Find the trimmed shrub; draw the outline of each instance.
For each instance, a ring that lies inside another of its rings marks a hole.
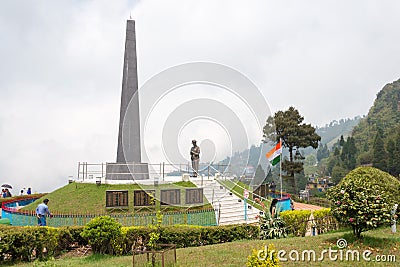
[[[291,233],[296,236],[305,236],[308,222],[311,214],[311,210],[295,210],[291,211],[285,211],[280,213],[281,218],[285,221],[287,230]],[[318,234],[324,233],[333,230],[337,230],[340,226],[338,221],[336,219],[332,214],[331,209],[327,208],[325,209],[317,210],[313,211],[314,220]]]
[[[286,224],[287,230],[290,234],[291,233],[296,236],[305,236],[308,220],[311,214],[311,211],[307,210],[295,210],[291,211],[285,211],[280,213],[280,216]]]
[[[122,239],[121,230],[122,225],[114,219],[109,216],[101,216],[93,219],[85,226],[81,234],[82,237],[87,240],[92,249],[94,253],[107,254],[115,255],[122,254],[123,250],[121,246]]]
[[[355,237],[359,238],[362,232],[372,228],[375,228],[385,224],[390,224],[391,220],[391,216],[390,212],[394,205],[400,201],[400,182],[395,178],[389,174],[373,167],[359,167],[350,172],[338,185],[329,190],[327,196],[332,202],[332,214],[341,222],[351,226]]]

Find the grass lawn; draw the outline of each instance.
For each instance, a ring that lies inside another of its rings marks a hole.
[[[208,246],[177,249],[177,262],[176,266],[205,266],[209,267],[216,266],[245,266],[248,257],[251,253],[252,249],[258,249],[269,243],[273,243],[277,250],[284,250],[288,253],[292,250],[296,250],[300,253],[305,250],[315,250],[317,259],[321,255],[321,251],[330,247],[333,249],[338,249],[336,243],[339,238],[345,238],[348,243],[347,249],[356,250],[360,252],[360,261],[342,261],[338,260],[334,261],[329,260],[329,255],[325,254],[325,261],[303,261],[299,262],[293,261],[281,262],[281,266],[328,266],[332,267],[339,266],[397,266],[400,259],[400,233],[391,234],[390,229],[388,227],[366,232],[362,241],[355,241],[352,237],[350,230],[330,233],[313,237],[297,237],[275,240],[263,240],[241,241]],[[83,258],[66,258],[54,260],[46,262],[38,262],[26,264],[20,264],[12,265],[21,267],[28,266],[132,266],[132,256],[114,257],[98,255],[93,255]],[[397,262],[379,262],[373,261],[377,255],[395,255]],[[371,250],[370,263],[362,260],[362,252],[367,249]],[[289,255],[285,256],[289,259]]]
[[[180,182],[172,184],[165,184],[156,186],[150,185],[126,184],[107,185],[105,184],[98,185],[94,184],[74,183],[69,184],[54,191],[39,199],[23,208],[25,210],[35,210],[38,204],[41,203],[44,198],[48,198],[50,200],[49,205],[49,209],[55,214],[59,213],[64,214],[107,214],[111,212],[122,212],[118,210],[111,211],[105,209],[106,197],[106,190],[128,190],[129,204],[129,209],[123,212],[133,212],[139,210],[133,206],[134,190],[151,189],[156,190],[156,198],[159,199],[161,189],[181,189],[181,202],[184,203],[184,192],[186,188],[196,187],[192,182]],[[192,209],[207,208],[212,208],[211,204],[208,204],[207,200],[204,198],[205,205],[201,207],[190,208]],[[166,209],[175,210],[187,209],[189,207],[178,208],[180,207],[166,207]],[[142,211],[154,211],[154,207],[149,208],[143,208]]]

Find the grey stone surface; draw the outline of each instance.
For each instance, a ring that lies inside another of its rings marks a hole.
[[[106,180],[140,180],[149,179],[149,175],[148,164],[146,163],[107,163],[106,168]]]
[[[122,87],[121,99],[120,116],[118,140],[117,159],[117,163],[134,162],[141,162],[140,120],[139,111],[138,84],[136,47],[135,24],[135,20],[128,20],[127,23],[124,61]]]
[[[138,87],[137,62],[136,47],[135,20],[127,20],[125,48],[122,87],[120,113],[118,140],[117,157],[116,163],[107,163],[106,170],[106,180],[140,180],[149,179],[148,163],[141,163],[141,149],[140,126]]]

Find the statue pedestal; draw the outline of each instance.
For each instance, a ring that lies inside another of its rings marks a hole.
[[[136,163],[107,163],[106,166],[106,180],[144,180],[149,179],[149,176],[148,163],[138,163],[134,162]]]

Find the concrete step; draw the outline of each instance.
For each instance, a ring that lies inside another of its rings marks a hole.
[[[201,180],[196,179],[192,181],[197,186],[203,188],[203,192],[208,201],[213,204],[214,209],[219,209],[219,224],[222,225],[236,224],[249,223],[253,223],[258,221],[254,218],[259,214],[259,210],[253,207],[247,209],[247,220],[244,219],[244,205],[243,201],[238,202],[240,198],[235,195],[216,181],[214,180],[203,180],[203,184],[201,184]]]

